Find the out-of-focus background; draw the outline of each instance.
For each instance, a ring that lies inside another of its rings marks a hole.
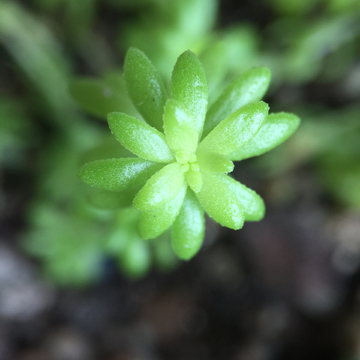
[[[360,0],[354,0],[57,0],[0,0],[0,360],[190,360],[194,359],[275,360],[360,360]],[[202,251],[190,262],[178,262],[172,251],[168,234],[147,243],[139,239],[136,232],[137,213],[130,209],[103,209],[114,206],[111,196],[107,199],[88,189],[76,176],[80,165],[93,159],[125,156],[124,150],[111,136],[105,121],[106,112],[121,111],[137,115],[125,91],[122,69],[124,54],[131,45],[144,51],[168,82],[176,57],[189,48],[199,56],[207,71],[211,103],[231,79],[254,66],[268,66],[273,74],[271,87],[265,98],[272,110],[294,112],[303,119],[299,130],[280,147],[263,156],[241,162],[236,167],[235,178],[259,192],[268,206],[265,219],[258,223],[247,223],[242,230],[234,232],[207,221],[207,234]]]

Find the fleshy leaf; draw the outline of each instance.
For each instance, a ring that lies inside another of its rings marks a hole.
[[[187,260],[191,259],[199,250],[203,242],[205,229],[204,212],[196,197],[192,191],[188,189],[183,205],[181,208],[180,212],[175,221],[172,228],[172,245],[175,252],[180,259]]]
[[[157,162],[168,163],[175,160],[174,156],[169,147],[163,134],[154,128],[144,122],[123,113],[109,113],[107,117],[110,129],[117,139],[123,146],[136,155],[144,159]]]
[[[173,99],[169,99],[165,106],[164,113],[164,130],[169,147],[175,152],[179,150],[185,150],[191,153],[195,152],[198,142],[198,131],[196,128],[194,120],[187,114],[181,103]]]
[[[149,247],[147,243],[138,238],[139,239],[133,239],[127,243],[120,255],[119,264],[122,270],[125,274],[131,278],[140,278],[144,276],[149,270],[151,265],[151,255]]]
[[[81,167],[78,175],[86,184],[107,190],[116,191],[122,191],[139,188],[143,186],[149,178],[165,165],[152,162],[138,158],[121,158],[119,159],[111,159],[99,160],[88,163]]]
[[[242,205],[245,217],[245,221],[259,221],[264,217],[265,213],[265,205],[263,199],[254,191],[227,175],[222,174],[218,174],[219,178],[224,182],[235,195],[241,204]]]
[[[222,121],[203,139],[199,146],[201,150],[217,153],[222,155],[226,155],[236,150],[245,144],[257,134],[266,119],[268,113],[269,107],[267,104],[261,101],[246,105],[237,110]]]
[[[122,208],[131,207],[134,198],[138,190],[136,188],[131,190],[117,192],[104,190],[100,190],[89,194],[89,201],[91,205],[97,208],[102,209],[118,209]]]
[[[201,172],[197,169],[195,170],[190,167],[190,168],[185,174],[185,178],[188,184],[192,190],[196,193],[197,193],[201,190],[202,184],[202,177]]]
[[[208,96],[208,89],[205,71],[200,61],[195,54],[188,50],[181,55],[178,59],[173,70],[171,83],[172,97],[177,100],[183,105],[187,112],[194,119],[199,134],[203,133],[202,132],[204,122],[207,108]]]
[[[199,167],[203,170],[215,172],[226,173],[232,172],[234,168],[234,164],[225,157],[221,155],[204,151],[200,151],[196,154],[197,156],[197,161],[199,165]]]
[[[147,122],[161,132],[163,129],[163,109],[167,98],[165,88],[161,78],[157,70],[152,63],[143,52],[135,48],[130,48],[127,53],[125,60],[124,69],[126,84],[128,92],[135,106]]]
[[[236,230],[242,228],[244,221],[244,213],[241,204],[234,194],[224,182],[214,173],[202,171],[203,184],[200,191],[196,195],[201,205],[210,217],[223,226]]]
[[[107,75],[107,79],[103,80],[88,78],[80,78],[73,80],[69,83],[69,91],[74,100],[85,110],[94,115],[104,119],[109,112],[121,111],[137,117],[139,114],[135,108],[126,92],[125,82],[121,74],[113,72]]]
[[[250,103],[261,100],[268,88],[271,78],[271,73],[269,69],[265,67],[260,67],[258,68],[250,69],[238,77],[231,83],[229,85],[210,108],[207,113],[204,128],[204,137],[208,134],[225,118],[241,107]]]
[[[185,183],[184,183],[178,194],[170,201],[163,207],[159,207],[150,213],[142,212],[140,218],[138,225],[138,230],[139,234],[142,239],[152,239],[160,235],[168,229],[173,223],[178,214],[183,203],[187,187]]]
[[[247,143],[242,147],[227,156],[231,160],[237,161],[260,155],[275,148],[291,136],[296,130],[300,124],[300,120],[296,115],[282,112],[280,113],[270,114],[259,132]]]
[[[168,202],[176,196],[182,187],[185,181],[183,172],[180,164],[174,162],[164,167],[149,179],[134,199],[134,207],[142,211],[149,212],[153,211],[158,207],[164,206]]]

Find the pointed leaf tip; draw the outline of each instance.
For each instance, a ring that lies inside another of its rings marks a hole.
[[[123,146],[136,155],[144,159],[155,162],[168,163],[175,160],[174,156],[167,143],[164,134],[142,121],[123,113],[112,112],[108,114],[107,118],[110,129],[117,139]]]
[[[163,129],[163,123],[162,119],[164,106],[167,98],[165,87],[159,73],[152,63],[144,53],[137,48],[131,47],[128,51],[125,58],[124,70],[126,85],[129,95],[134,105],[147,122],[161,132]]]
[[[199,146],[199,149],[210,152],[217,153],[221,155],[228,155],[247,143],[250,140],[258,133],[268,114],[269,106],[264,102],[260,101],[243,106],[234,112],[218,124],[202,141]]]
[[[297,129],[300,124],[300,120],[296,115],[282,112],[278,113],[270,114],[267,118],[259,132],[246,144],[227,156],[230,160],[238,161],[252,157],[261,155],[271,150],[279,145],[289,138]]]
[[[195,122],[196,128],[201,135],[202,131],[206,113],[208,100],[208,89],[205,71],[202,64],[195,54],[188,50],[179,57],[174,67],[172,75],[171,83],[172,97],[181,103]]]
[[[204,128],[204,137],[208,134],[224,119],[238,109],[243,106],[262,99],[268,88],[271,80],[271,70],[265,67],[257,67],[259,68],[254,68],[247,71],[238,77],[231,83],[228,86],[210,108],[207,113]]]
[[[195,256],[201,247],[204,238],[205,226],[204,211],[193,192],[189,189],[188,189],[184,202],[181,208],[180,212],[175,221],[172,228],[172,245],[175,252],[180,259],[184,260],[188,260]]]

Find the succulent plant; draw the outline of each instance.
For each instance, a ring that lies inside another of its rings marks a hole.
[[[233,162],[260,155],[270,150],[284,141],[296,130],[300,121],[297,116],[287,113],[268,114],[269,106],[261,100],[269,85],[271,74],[268,68],[262,67],[249,70],[234,80],[208,109],[208,89],[205,71],[201,63],[194,53],[186,51],[178,58],[172,74],[170,99],[157,70],[143,52],[135,48],[130,48],[126,56],[124,70],[127,89],[133,103],[144,119],[139,119],[120,112],[109,113],[107,118],[110,129],[120,143],[137,157],[99,160],[85,164],[80,170],[79,176],[85,183],[111,192],[110,196],[120,205],[131,205],[141,212],[138,224],[138,231],[141,238],[146,239],[156,238],[172,226],[172,244],[175,252],[182,259],[189,259],[197,253],[203,242],[205,225],[204,213],[223,226],[236,230],[241,229],[245,221],[257,221],[263,218],[265,211],[264,202],[258,194],[228,175],[234,168]]]

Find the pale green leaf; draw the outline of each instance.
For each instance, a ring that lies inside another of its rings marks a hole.
[[[167,98],[165,88],[161,78],[157,70],[152,63],[143,52],[135,48],[130,48],[127,53],[124,66],[124,71],[127,89],[130,96],[135,106],[147,122],[161,132],[163,129],[163,109]]]
[[[168,202],[172,200],[179,192],[185,182],[184,175],[180,164],[175,162],[167,165],[149,179],[134,199],[134,207],[142,211],[149,212],[153,211],[158,207],[164,206]]]
[[[202,171],[202,177],[203,181],[201,189],[196,195],[201,205],[210,217],[223,226],[236,230],[240,229],[243,225],[244,221],[244,213],[241,204],[234,194],[229,188],[215,173]]]
[[[151,255],[148,243],[140,239],[133,239],[127,243],[123,251],[121,252],[119,260],[119,264],[122,270],[128,277],[133,278],[140,278],[146,274],[149,270],[151,265]]]
[[[144,185],[149,178],[157,171],[161,169],[164,165],[137,158],[121,158],[119,159],[113,159],[99,160],[88,163],[81,167],[78,175],[82,181],[89,185],[112,191],[122,191],[139,188]]]
[[[269,115],[259,132],[246,144],[227,156],[231,160],[237,161],[260,155],[278,146],[292,135],[297,129],[300,123],[300,119],[296,115],[282,112]]]
[[[207,108],[208,96],[208,89],[205,71],[200,61],[195,54],[188,50],[181,55],[178,59],[173,70],[171,83],[172,97],[183,105],[187,112],[194,119],[199,134],[203,133],[202,132],[204,122]]]
[[[261,100],[268,88],[271,78],[271,73],[269,69],[265,67],[259,67],[247,71],[234,80],[224,91],[209,109],[206,116],[203,135],[204,137],[212,131],[221,121],[241,107],[250,103]]]
[[[269,108],[267,104],[261,101],[246,105],[237,110],[222,121],[203,139],[199,146],[200,149],[205,151],[217,153],[222,155],[226,155],[236,150],[245,144],[257,134],[267,117]]]
[[[235,195],[241,204],[242,205],[245,217],[245,221],[259,221],[264,217],[265,213],[265,205],[263,199],[254,191],[245,186],[229,176],[221,174],[218,174],[219,177],[228,187]]]
[[[184,260],[188,260],[194,256],[199,250],[203,242],[205,227],[204,212],[196,197],[192,191],[188,189],[183,205],[172,227],[172,245],[174,250],[178,257]]]
[[[146,239],[152,239],[160,235],[168,229],[173,223],[178,214],[183,203],[187,187],[185,183],[184,183],[180,190],[178,194],[163,207],[159,207],[150,213],[142,212],[140,218],[138,225],[138,231],[141,238]]]
[[[194,165],[191,165],[190,169],[185,173],[185,177],[186,181],[192,190],[196,193],[197,193],[201,190],[202,182],[202,176],[198,168],[194,170]]]
[[[215,172],[226,173],[232,172],[234,168],[234,164],[225,157],[221,155],[209,152],[203,151],[198,151],[196,155],[197,156],[197,160],[199,167],[203,170]]]
[[[107,117],[110,129],[117,139],[123,146],[136,155],[144,159],[157,162],[168,163],[175,160],[174,156],[169,147],[163,134],[149,125],[135,118],[123,113],[110,113]]]
[[[179,150],[185,150],[190,153],[194,153],[196,149],[198,142],[198,131],[196,128],[194,120],[187,114],[184,108],[181,103],[173,99],[169,99],[165,106],[164,113],[164,130],[169,147],[175,152]]]

